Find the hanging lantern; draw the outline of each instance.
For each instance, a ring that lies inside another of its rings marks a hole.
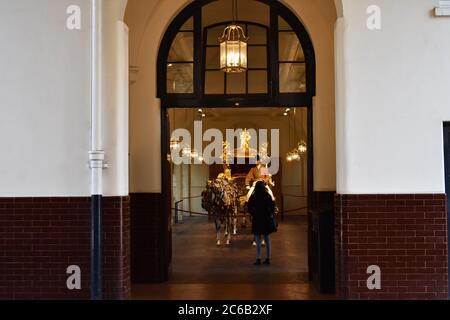
[[[247,47],[248,39],[245,34],[244,29],[235,22],[238,21],[238,5],[237,0],[232,0],[232,6],[233,22],[225,28],[222,35],[219,39],[220,45],[220,69],[225,72],[230,73],[239,73],[247,71]]]
[[[288,153],[286,158],[287,162],[299,161],[301,160],[301,156],[296,149]]]
[[[299,154],[295,151],[293,151],[292,154],[292,160],[295,161],[299,161],[301,158]]]
[[[248,39],[245,35],[243,28],[235,24],[226,27],[221,38],[219,39],[220,43],[220,69],[225,72],[230,73],[239,73],[247,71],[247,45]]]
[[[293,160],[292,154],[290,153],[288,153],[286,158],[287,162],[292,162]]]

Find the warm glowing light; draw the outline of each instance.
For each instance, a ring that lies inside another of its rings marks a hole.
[[[306,142],[302,141],[301,141],[298,146],[298,152],[301,154],[305,154],[307,151],[307,146]]]
[[[287,155],[286,159],[288,162],[299,161],[301,160],[301,156],[300,155],[297,151],[298,150],[294,150],[290,152]]]
[[[248,39],[245,35],[243,28],[237,25],[233,24],[226,27],[221,38],[219,39],[220,43],[220,70],[230,73],[236,73],[245,72],[247,69],[247,45]]]
[[[187,146],[185,146],[184,148],[183,146],[182,152],[182,156],[186,157],[190,157],[191,155],[191,148]]]
[[[173,138],[170,142],[170,149],[173,150],[180,148],[180,142],[178,140],[174,139]]]
[[[197,150],[193,149],[195,150],[192,150],[191,154],[191,158],[195,158],[193,159],[199,158],[199,154]]]
[[[297,153],[293,153],[292,156],[292,160],[296,161],[300,160],[300,155]]]

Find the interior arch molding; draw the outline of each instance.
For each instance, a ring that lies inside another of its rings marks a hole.
[[[217,103],[217,95],[212,100],[205,94],[203,86],[205,82],[202,65],[194,66],[193,76],[194,80],[194,89],[190,98],[185,96],[181,99],[173,99],[175,95],[168,94],[168,78],[167,73],[169,53],[178,33],[191,17],[202,22],[202,8],[219,0],[197,0],[184,7],[170,23],[162,39],[157,58],[157,96],[162,100],[162,106],[182,106],[186,107],[201,106],[212,106],[216,103],[222,105],[234,105],[238,103],[242,105],[260,105],[264,104],[271,105],[308,105],[316,93],[316,60],[314,46],[310,36],[306,28],[295,14],[280,1],[254,0],[255,3],[261,3],[269,8],[270,16],[270,27],[268,43],[270,47],[269,54],[271,61],[278,52],[278,45],[269,44],[278,40],[278,18],[284,19],[292,29],[301,44],[303,51],[305,65],[306,89],[299,94],[286,94],[279,88],[278,77],[278,69],[272,66],[268,66],[268,81],[272,87],[265,97],[261,96],[251,102],[245,97],[228,97]],[[204,27],[201,22],[193,23],[193,34],[202,34]],[[194,54],[202,48],[202,40],[194,40],[195,49]],[[203,57],[199,52],[193,59],[193,64]],[[226,20],[216,22],[231,22]]]

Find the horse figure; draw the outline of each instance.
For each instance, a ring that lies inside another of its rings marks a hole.
[[[206,187],[206,190],[202,192],[202,208],[214,216],[216,232],[216,242],[217,246],[221,246],[221,239],[220,234],[223,224],[225,231],[226,245],[231,245],[231,233],[236,234],[237,232],[237,189],[233,182],[223,178],[219,178],[214,181],[209,181]]]

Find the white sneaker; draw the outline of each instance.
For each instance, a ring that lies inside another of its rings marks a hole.
[[[261,244],[263,248],[264,247],[265,247],[266,244],[264,239]]]
[[[252,246],[256,247],[254,246],[256,246],[256,241],[253,241]]]

